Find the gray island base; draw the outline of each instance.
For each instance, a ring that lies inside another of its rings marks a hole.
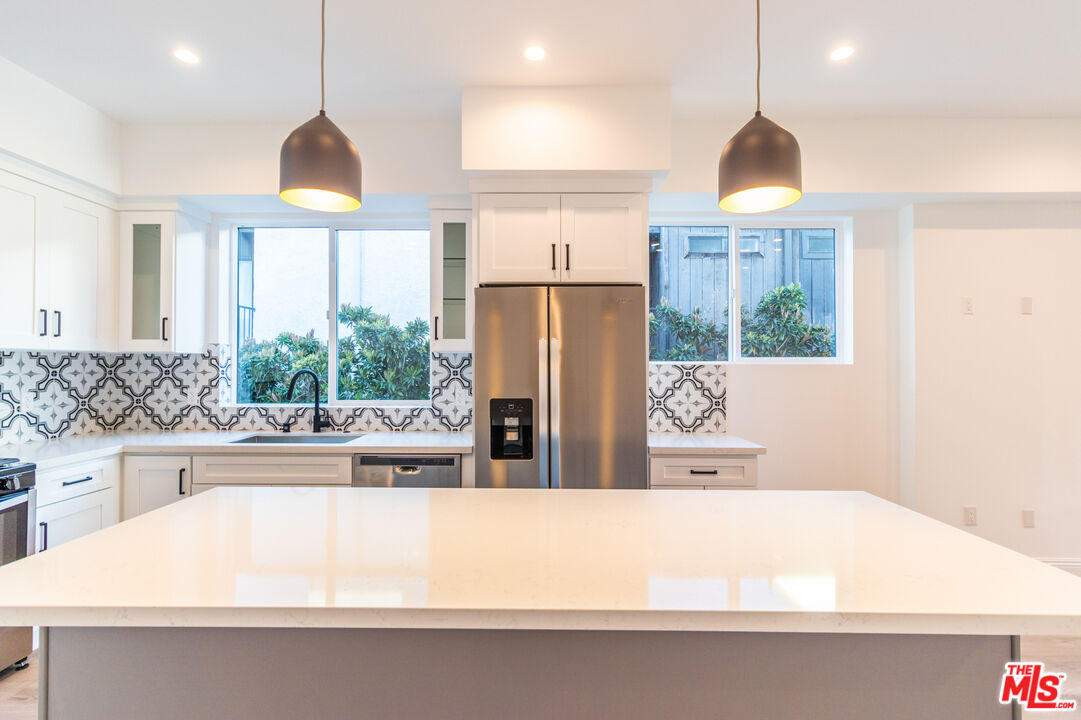
[[[115,720],[119,718],[267,720],[309,718],[525,720],[578,719],[726,718],[730,720],[893,719],[1008,720],[1014,709],[997,701],[999,681],[1013,645],[1009,636],[807,633],[279,628],[55,627],[45,633],[43,706],[47,720]]]

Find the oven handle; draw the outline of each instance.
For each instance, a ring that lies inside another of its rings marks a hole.
[[[8,499],[0,500],[0,512],[23,504],[29,504],[30,496],[29,489],[27,492],[19,493]]]

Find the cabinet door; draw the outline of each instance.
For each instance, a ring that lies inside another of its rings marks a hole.
[[[556,194],[481,194],[478,201],[479,218],[478,243],[479,283],[538,283],[557,282],[560,277],[558,261],[560,238],[560,197]]]
[[[0,347],[34,349],[48,346],[46,328],[48,308],[36,282],[37,254],[36,248],[38,228],[45,215],[43,200],[44,186],[0,170],[0,265],[6,272],[0,287]]]
[[[191,474],[191,456],[127,456],[124,460],[123,487],[123,518],[128,519],[187,497],[190,492]]]
[[[105,266],[112,263],[110,249],[112,226],[107,209],[65,194],[58,194],[43,243],[44,253],[38,253],[45,261],[45,269],[49,276],[48,311],[48,339],[51,348],[70,350],[113,350],[111,323],[107,321],[113,313],[112,283],[102,283]],[[99,313],[102,304],[107,305],[108,313]]]
[[[562,281],[576,283],[645,283],[644,271],[648,249],[648,229],[646,223],[646,201],[644,195],[599,193],[595,194],[564,194],[561,200],[561,253],[560,264]]]
[[[120,215],[120,247],[121,295],[119,299],[119,343],[121,350],[157,352],[172,350],[173,278],[173,253],[175,233],[175,214],[167,212],[125,212]]]
[[[116,487],[112,487],[70,499],[54,503],[38,508],[36,514],[38,525],[37,548],[41,551],[47,550],[114,524],[118,521],[118,500]]]
[[[470,274],[469,250],[471,243],[472,212],[465,210],[433,210],[431,214],[431,349],[435,351],[467,351],[471,349],[472,285]]]

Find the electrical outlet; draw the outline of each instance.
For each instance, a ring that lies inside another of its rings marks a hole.
[[[1022,526],[1025,528],[1035,528],[1035,511],[1031,509],[1024,509],[1022,512]]]
[[[974,301],[972,297],[962,297],[962,310],[963,314],[968,315],[974,315]]]
[[[1021,297],[1021,306],[1020,311],[1022,315],[1033,315],[1033,297]]]
[[[963,524],[966,526],[977,526],[977,508],[974,506],[965,506],[963,509]]]

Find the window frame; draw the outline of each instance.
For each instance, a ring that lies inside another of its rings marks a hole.
[[[327,407],[426,407],[431,405],[430,388],[431,380],[429,375],[429,398],[413,400],[337,400],[338,377],[335,371],[337,354],[337,313],[330,311],[337,308],[337,259],[339,231],[389,230],[429,231],[429,258],[431,254],[430,217],[428,213],[409,213],[348,221],[317,214],[300,218],[292,215],[285,217],[270,216],[229,218],[221,223],[229,232],[229,261],[228,272],[229,298],[228,303],[230,357],[231,378],[239,378],[238,317],[239,281],[239,231],[240,227],[323,229],[327,231],[329,261],[328,266],[328,350]],[[284,408],[295,407],[305,403],[240,403],[237,396],[238,383],[232,382],[230,402],[233,406],[242,407]],[[430,286],[427,307],[431,307],[431,288]],[[429,344],[429,356],[431,352],[431,338]]]
[[[798,229],[829,229],[835,232],[835,315],[837,319],[835,357],[746,357],[742,355],[741,318],[741,263],[729,253],[728,273],[729,289],[728,305],[729,309],[728,360],[695,361],[700,364],[724,365],[729,364],[754,365],[851,365],[854,361],[853,269],[852,264],[853,238],[852,231],[853,219],[849,216],[781,216],[759,215],[745,219],[711,213],[679,213],[657,212],[650,214],[648,226],[718,227],[727,225],[729,251],[734,246],[741,246],[740,236],[741,230]],[[651,361],[653,363],[669,363],[673,361]]]

